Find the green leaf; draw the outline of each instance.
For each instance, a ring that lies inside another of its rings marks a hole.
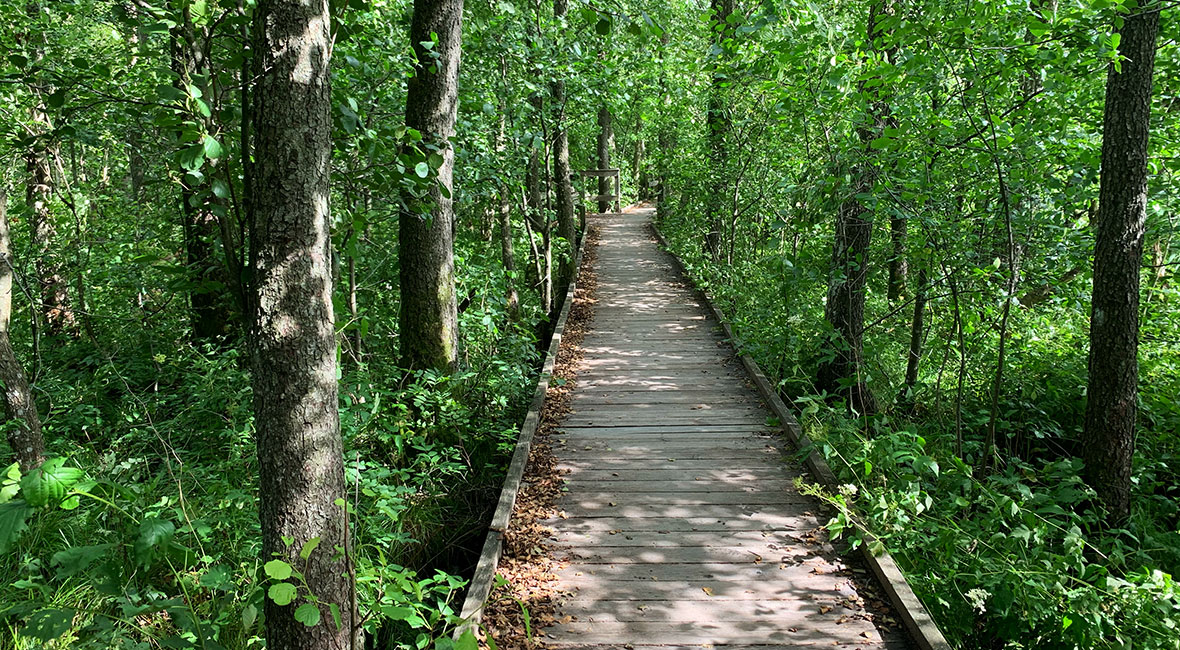
[[[11,54],[8,58],[9,60],[15,67],[22,68],[26,67],[28,63],[28,59],[26,56],[18,54]]]
[[[135,555],[138,562],[145,566],[150,565],[156,554],[157,550],[171,542],[175,532],[175,525],[170,521],[154,517],[145,517],[140,524],[140,534],[135,543]]]
[[[212,192],[217,198],[226,199],[230,197],[230,189],[227,183],[220,179],[214,179],[212,182]]]
[[[435,170],[439,169],[442,165],[444,161],[443,156],[437,153],[431,153],[428,159],[428,163],[430,168]]]
[[[24,477],[21,482],[21,489],[27,503],[34,507],[43,507],[51,505],[55,505],[64,499],[68,490],[84,476],[84,472],[77,468],[64,466],[65,457],[57,457],[47,461]]]
[[[51,559],[51,564],[59,567],[58,578],[69,578],[87,569],[94,561],[107,553],[115,545],[110,543],[90,546],[76,546],[55,553]]]
[[[199,584],[207,588],[222,591],[229,591],[233,586],[230,569],[222,565],[218,565],[210,568],[200,577]]]
[[[24,500],[15,500],[0,505],[0,554],[6,553],[21,531],[25,529],[27,519],[31,511]]]
[[[382,606],[381,610],[384,615],[392,620],[398,621],[405,620],[416,614],[415,610],[409,607]]]
[[[26,625],[22,631],[24,635],[32,637],[43,642],[47,642],[55,640],[68,632],[72,626],[73,611],[61,609],[43,609],[31,615]]]
[[[66,93],[65,89],[58,89],[47,97],[46,101],[49,108],[58,109],[64,105]]]
[[[307,560],[321,542],[321,538],[317,536],[310,539],[304,544],[299,553],[301,559]]]
[[[204,135],[202,142],[205,156],[211,159],[216,159],[221,157],[223,153],[222,145],[214,138],[210,135]]]
[[[264,565],[264,572],[271,578],[277,580],[285,580],[291,576],[293,572],[292,566],[289,563],[276,559],[268,562]]]
[[[294,618],[308,627],[313,627],[318,624],[321,618],[321,614],[317,605],[311,602],[307,602],[299,606],[294,613]]]
[[[249,631],[257,619],[258,610],[256,606],[252,604],[247,604],[243,609],[241,615],[242,625],[245,631]]]
[[[329,603],[329,609],[332,616],[335,625],[337,630],[342,629],[343,625],[339,607],[336,603]]]
[[[184,93],[170,84],[160,84],[155,87],[156,95],[162,100],[166,102],[175,102],[185,97]]]
[[[20,489],[20,485],[21,475],[19,467],[19,463],[13,463],[4,472],[0,481],[0,504],[6,503],[14,498]]]
[[[478,650],[478,642],[472,631],[468,629],[455,641],[454,650]]]
[[[415,165],[415,172],[418,177],[422,178],[426,178],[430,172],[430,168],[427,162],[420,162]]]
[[[611,21],[607,18],[604,17],[599,19],[595,26],[595,30],[598,35],[605,36],[609,34],[611,30]]]
[[[203,165],[205,157],[205,148],[203,144],[199,143],[182,149],[179,155],[179,163],[183,169],[191,171],[196,171]]]
[[[296,586],[290,583],[283,582],[272,585],[268,590],[268,595],[273,602],[280,606],[285,606],[291,603],[297,597],[297,590]]]

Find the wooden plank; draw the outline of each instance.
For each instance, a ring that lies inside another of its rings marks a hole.
[[[761,505],[720,504],[712,505],[685,505],[657,504],[627,505],[623,503],[613,507],[603,504],[584,505],[576,503],[560,503],[559,508],[569,517],[619,517],[639,519],[644,518],[663,518],[710,517],[722,519],[759,516],[766,509]],[[805,502],[792,504],[784,503],[773,509],[777,513],[805,512]]]
[[[690,392],[666,391],[654,396],[651,391],[624,391],[604,392],[585,390],[576,393],[570,403],[576,408],[620,406],[618,405],[645,405],[668,406],[675,405],[685,407],[699,406],[703,409],[712,408],[714,400],[709,399],[716,397],[730,404],[743,404],[760,405],[761,401],[756,401],[751,392],[719,389],[714,392],[703,390]]]
[[[599,599],[642,601],[649,600],[724,601],[806,599],[821,602],[833,602],[839,594],[810,579],[811,566],[801,564],[792,566],[769,576],[707,578],[699,580],[615,580],[597,575],[590,575],[582,568],[561,578],[563,587],[577,590],[578,603],[592,603]]]
[[[696,432],[745,432],[765,434],[772,434],[780,432],[780,428],[767,425],[764,421],[756,424],[717,424],[690,426],[679,424],[633,424],[621,426],[611,427],[613,435],[626,435],[634,433],[671,433],[684,432],[690,430]],[[601,426],[568,424],[563,422],[556,431],[574,433],[578,430],[587,430],[591,431],[606,428]]]
[[[878,556],[869,551],[870,544],[861,544],[862,556],[885,591],[895,611],[918,646],[922,650],[950,650],[950,646],[921,601],[917,597],[887,550]],[[805,463],[816,479],[823,484],[832,485],[836,483],[835,475],[822,457],[817,453],[808,437],[804,434],[793,413],[782,400],[756,362],[747,355],[741,355],[741,361],[759,392],[782,423],[787,434],[795,444],[796,449],[811,449],[806,458]],[[707,292],[701,291],[701,296],[714,314],[718,322],[722,323],[727,338],[734,339],[734,335],[723,314],[714,304]],[[670,255],[682,274],[688,274],[681,262],[675,255]],[[667,248],[667,243],[658,229],[653,229],[663,248]]]
[[[700,491],[685,492],[681,491],[658,492],[646,490],[642,492],[610,491],[580,491],[575,494],[565,493],[556,505],[564,509],[607,511],[613,508],[623,508],[649,506],[697,506],[730,505],[742,507],[764,505],[809,504],[813,499],[797,492],[769,491],[750,492],[720,491],[716,492]]]
[[[651,481],[632,480],[632,481],[577,478],[567,476],[565,481],[572,491],[578,489],[580,495],[585,486],[593,485],[605,492],[649,492],[654,488],[675,492],[685,492],[695,490],[714,492],[734,492],[785,491],[793,489],[792,479],[761,477],[757,479],[741,480],[674,480],[660,481],[659,486],[653,486]]]
[[[809,511],[787,515],[768,513],[758,513],[739,519],[729,520],[717,517],[686,517],[673,519],[661,518],[651,518],[630,520],[622,517],[556,517],[546,521],[546,525],[559,527],[555,534],[565,531],[574,532],[608,532],[612,530],[631,532],[717,532],[742,530],[765,531],[783,530],[794,531],[807,531],[819,527],[821,519],[826,522],[828,517]]]
[[[721,645],[710,643],[688,644],[668,644],[655,642],[648,638],[647,643],[641,642],[628,644],[623,647],[633,650],[785,650],[816,648],[851,648],[855,649],[864,647],[854,640],[850,642],[832,641],[817,644],[808,642],[800,643],[793,643],[789,646],[780,644],[769,645],[756,643],[752,644],[736,644],[728,643]],[[545,639],[542,647],[560,650],[615,650],[615,648],[598,644],[586,644],[584,640],[572,641],[559,641],[552,639]],[[907,642],[895,639],[885,639],[882,644],[869,646],[875,650],[911,650]]]
[[[573,616],[575,620],[599,624],[612,622],[677,623],[736,620],[762,622],[774,626],[776,622],[806,619],[822,620],[834,626],[839,626],[839,637],[850,640],[867,633],[877,639],[872,623],[854,615],[864,612],[863,608],[834,607],[827,602],[820,603],[803,598],[751,602],[747,600],[681,600],[677,601],[620,599],[612,600],[575,601],[563,608],[563,613]]]
[[[835,625],[845,626],[841,636],[848,638],[857,636],[863,631],[873,631],[870,621],[849,616],[858,612],[863,612],[863,608],[834,608],[829,605],[834,599],[820,603],[804,598],[769,600],[752,604],[748,599],[728,600],[714,598],[707,601],[698,599],[682,600],[648,600],[616,599],[575,600],[564,607],[562,611],[580,621],[607,622],[688,622],[714,620],[740,620],[793,619],[812,616],[827,618]],[[844,617],[844,623],[835,622]]]
[[[598,565],[569,564],[557,570],[556,575],[563,581],[570,580],[572,584],[583,584],[587,581],[593,581],[619,583],[636,582],[651,584],[683,582],[708,584],[720,581],[743,583],[789,581],[795,569],[805,563],[762,562],[716,563],[665,563]],[[809,565],[805,571],[810,572],[813,567]]]
[[[604,565],[637,565],[678,563],[684,564],[737,563],[761,564],[766,563],[798,563],[807,557],[804,547],[794,545],[779,551],[770,551],[765,548],[727,547],[707,547],[697,546],[642,548],[634,547],[579,547],[558,553],[558,557],[566,557],[568,562],[577,566]]]
[[[602,456],[609,455],[647,455],[675,457],[676,454],[705,454],[711,451],[727,453],[733,451],[767,453],[776,453],[780,450],[765,439],[730,437],[714,440],[701,439],[675,440],[663,440],[655,439],[630,443],[620,439],[610,440],[597,440],[590,438],[571,440],[562,440],[560,450],[562,454],[568,453],[573,457],[588,455]]]
[[[872,631],[872,640],[845,634],[846,629],[836,623],[837,615],[822,616],[817,612],[770,620],[715,620],[680,622],[585,622],[579,621],[556,625],[545,630],[546,637],[560,641],[583,641],[591,634],[596,642],[618,646],[657,638],[667,644],[694,643],[728,644],[737,642],[752,643],[789,643],[792,648],[809,645],[832,648],[843,642],[846,647],[866,648],[881,647],[880,636]]]
[[[714,465],[694,470],[686,467],[671,469],[660,467],[653,468],[646,465],[641,467],[627,468],[567,468],[564,478],[567,482],[578,481],[593,481],[608,484],[615,482],[671,482],[678,479],[689,480],[699,480],[707,482],[754,481],[792,480],[801,474],[792,467],[785,465],[781,467],[764,466],[744,469],[718,468]]]

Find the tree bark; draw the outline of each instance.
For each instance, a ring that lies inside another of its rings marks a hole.
[[[863,343],[865,291],[872,232],[872,210],[857,197],[872,192],[877,174],[871,143],[883,126],[889,109],[879,101],[880,85],[869,91],[861,80],[858,91],[867,98],[866,122],[856,127],[864,158],[853,171],[853,183],[837,214],[832,266],[833,276],[829,285],[824,315],[837,334],[829,352],[833,359],[822,364],[817,374],[817,388],[845,396],[853,410],[864,415],[871,415],[877,411],[877,403],[863,376]],[[870,5],[867,32],[869,42],[874,43],[881,33],[879,26],[881,15],[889,11],[888,0],[877,0]]]
[[[710,26],[717,54],[710,56],[711,81],[706,118],[706,134],[709,150],[709,174],[708,193],[705,199],[707,233],[705,237],[705,248],[715,262],[720,260],[722,251],[721,239],[723,228],[722,201],[725,190],[728,161],[727,137],[731,126],[726,110],[727,103],[725,92],[728,81],[725,66],[732,51],[733,26],[729,22],[734,10],[734,0],[711,0],[712,13]]]
[[[526,172],[526,211],[534,229],[542,235],[542,245],[540,262],[541,268],[539,276],[539,293],[542,310],[547,314],[551,313],[553,306],[552,242],[551,235],[551,226],[544,205],[544,194],[542,178],[542,152],[535,147],[531,147],[528,165]]]
[[[55,145],[49,140],[53,127],[43,99],[54,91],[52,86],[36,79],[30,86],[33,101],[29,119],[35,130],[35,141],[25,155],[25,162],[28,179],[26,189],[26,199],[30,212],[29,222],[31,250],[41,304],[38,309],[51,334],[58,334],[73,329],[75,322],[67,291],[68,283],[63,275],[62,264],[55,246],[56,226],[50,208],[50,199],[54,191],[52,171],[52,159],[57,153]],[[32,22],[31,28],[40,34],[30,39],[31,65],[39,64],[44,55],[44,34],[40,32],[41,6],[39,0],[29,0],[26,4],[26,13]]]
[[[510,322],[517,322],[520,316],[519,297],[515,280],[516,269],[512,226],[511,219],[511,205],[506,184],[501,184],[499,203],[499,232],[501,243],[501,258],[506,280],[506,306]]]
[[[610,169],[611,161],[611,152],[614,146],[614,138],[612,122],[613,117],[607,105],[603,103],[599,109],[597,119],[599,130],[597,138],[597,154],[599,169]],[[612,193],[611,181],[608,177],[600,176],[598,180],[598,192],[601,197]],[[599,200],[598,205],[598,213],[608,213],[611,208],[611,200]]]
[[[230,315],[222,295],[212,287],[229,285],[223,265],[215,258],[215,243],[220,231],[218,219],[212,210],[212,202],[219,200],[213,195],[211,180],[214,171],[211,167],[200,177],[181,172],[181,188],[182,228],[188,274],[195,286],[188,291],[190,332],[193,342],[199,343],[211,340],[226,333]],[[214,113],[218,109],[206,84],[196,83],[198,79],[209,77],[210,69],[202,43],[198,36],[189,7],[181,10],[181,22],[169,31],[171,68],[178,78],[173,82],[178,91],[187,94],[187,84],[197,85]],[[206,123],[206,129],[213,125],[210,118]]]
[[[903,215],[895,214],[890,219],[891,256],[889,262],[889,278],[887,296],[891,302],[901,299],[906,293],[906,288],[908,272],[908,262],[906,254],[907,220]]]
[[[328,0],[264,0],[257,8],[254,50],[264,72],[257,80],[254,115],[256,133],[254,210],[258,221],[254,234],[256,307],[251,359],[260,479],[260,517],[263,536],[262,559],[281,558],[302,572],[315,597],[313,602],[302,589],[296,601],[281,607],[268,598],[265,606],[267,647],[276,650],[343,650],[363,647],[353,635],[358,630],[345,509],[337,503],[346,498],[338,410],[329,213],[331,136],[329,69],[331,44]],[[294,618],[296,607],[315,602],[322,621],[311,628]],[[312,539],[320,542],[307,560],[300,559],[300,550]],[[331,606],[339,611],[343,626],[334,625]]]
[[[1131,475],[1137,417],[1140,268],[1142,262],[1147,200],[1147,159],[1154,60],[1159,26],[1159,4],[1142,2],[1125,20],[1118,49],[1123,58],[1120,71],[1112,64],[1108,71],[1104,118],[1099,207],[1096,229],[1087,401],[1082,452],[1085,463],[1085,477],[1107,507],[1112,522],[1123,522],[1130,513]]]
[[[555,113],[553,141],[553,182],[555,194],[558,235],[567,242],[568,247],[563,253],[559,263],[558,286],[558,295],[565,295],[565,290],[573,279],[574,272],[573,263],[578,244],[574,195],[572,184],[572,171],[569,159],[568,130],[565,121],[565,109],[566,103],[564,79],[556,79],[551,85],[551,96]],[[568,0],[554,0],[554,15],[559,23],[564,23],[568,10]],[[565,28],[561,25],[560,32],[564,44]]]
[[[923,267],[918,273],[918,284],[915,296],[913,316],[911,322],[911,336],[907,359],[907,365],[903,387],[898,400],[906,410],[912,409],[914,402],[913,394],[916,386],[920,365],[924,332],[924,319],[927,302],[927,274]]]
[[[27,473],[45,461],[45,448],[39,416],[33,395],[22,366],[17,359],[10,338],[10,325],[12,313],[12,293],[15,274],[7,212],[7,188],[0,185],[0,377],[4,390],[4,411],[7,418],[17,421],[16,426],[8,428],[8,442],[16,457],[22,472]]]
[[[463,0],[415,0],[410,36],[417,60],[407,93],[406,126],[422,133],[422,147],[436,149],[444,160],[437,171],[437,181],[425,201],[410,193],[402,195],[407,209],[399,219],[399,244],[401,297],[400,314],[400,341],[402,364],[408,368],[432,368],[448,371],[456,366],[458,341],[453,252],[454,213],[451,195],[454,155],[449,139],[453,133],[456,114]],[[421,43],[431,43],[436,35],[438,43],[428,50]]]

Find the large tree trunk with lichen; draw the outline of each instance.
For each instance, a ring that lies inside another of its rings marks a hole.
[[[457,304],[455,293],[453,249],[454,213],[451,195],[454,155],[450,142],[456,118],[462,11],[463,0],[415,0],[410,37],[417,59],[407,92],[406,126],[422,133],[423,148],[434,147],[442,157],[434,184],[426,198],[408,192],[402,195],[407,208],[399,220],[399,251],[401,298],[399,323],[400,351],[403,365],[409,368],[453,369],[457,359]],[[428,50],[422,43],[433,43],[433,34],[438,41]]]
[[[363,647],[354,636],[358,626],[346,511],[338,502],[346,498],[338,411],[329,206],[331,138],[329,71],[331,44],[328,0],[265,0],[257,7],[254,49],[264,73],[257,79],[253,118],[256,130],[253,206],[258,223],[254,236],[256,296],[251,360],[260,480],[260,514],[264,560],[280,559],[296,567],[314,592],[321,623],[310,627],[295,619],[296,608],[312,603],[302,591],[293,603],[282,605],[265,598],[267,647],[279,650],[346,650]],[[300,558],[300,551],[315,540],[318,544],[307,559]],[[341,626],[334,625],[333,609],[341,615]]]
[[[1159,27],[1159,4],[1143,2],[1133,15],[1126,17],[1118,50],[1123,58],[1120,71],[1112,64],[1108,72],[1104,118],[1099,207],[1096,229],[1087,401],[1082,448],[1086,478],[1108,509],[1113,523],[1124,521],[1130,513],[1131,474],[1137,414],[1140,269],[1142,263],[1147,201],[1147,158],[1154,58]]]
[[[22,366],[17,359],[10,338],[10,325],[12,313],[12,293],[15,274],[7,212],[7,188],[0,185],[0,381],[3,385],[4,411],[7,418],[15,421],[15,426],[8,427],[7,440],[16,457],[22,472],[26,473],[44,462],[45,449],[39,416],[31,389]]]

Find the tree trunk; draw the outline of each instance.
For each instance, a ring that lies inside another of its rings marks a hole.
[[[195,343],[208,341],[226,333],[230,316],[223,297],[215,287],[229,285],[225,270],[215,256],[215,243],[220,231],[218,220],[212,209],[212,202],[219,200],[213,195],[211,182],[213,171],[211,167],[200,177],[181,172],[181,202],[186,263],[190,280],[196,285],[188,291],[190,314],[190,335]],[[186,93],[188,84],[197,85],[214,113],[218,109],[207,86],[195,82],[208,76],[210,69],[189,8],[181,10],[182,22],[169,31],[171,67],[177,77],[173,84],[179,92]],[[207,120],[206,129],[212,122]]]
[[[425,201],[407,192],[402,196],[408,209],[399,220],[399,245],[401,298],[400,313],[400,341],[402,364],[409,368],[432,368],[448,371],[456,366],[458,341],[453,252],[454,213],[451,195],[454,155],[449,139],[453,133],[456,116],[458,77],[463,0],[415,0],[410,35],[417,61],[407,92],[406,126],[422,133],[422,147],[436,147],[444,159],[437,171],[437,181]],[[438,43],[428,50],[421,43],[432,43],[436,35]]]
[[[643,118],[642,113],[637,113],[636,117],[635,138],[635,146],[632,170],[632,179],[636,199],[642,201],[647,199],[647,176],[645,168],[646,142],[642,136],[643,128]]]
[[[1104,119],[1099,208],[1096,230],[1087,404],[1082,448],[1086,478],[1108,509],[1112,522],[1121,522],[1129,515],[1132,463],[1137,414],[1140,266],[1142,262],[1147,200],[1147,158],[1153,71],[1159,23],[1159,4],[1143,3],[1125,20],[1118,49],[1123,58],[1120,72],[1112,64],[1108,71]]]
[[[733,26],[729,21],[734,9],[734,0],[711,0],[712,17],[710,23],[716,54],[710,54],[710,66],[712,77],[709,93],[706,120],[706,134],[709,150],[708,193],[705,199],[707,233],[705,237],[705,248],[714,261],[720,261],[722,252],[721,239],[724,219],[721,214],[726,183],[728,164],[727,136],[731,126],[726,111],[727,101],[725,89],[729,84],[725,68],[732,53]]]
[[[526,173],[526,211],[534,229],[542,235],[542,245],[540,263],[541,267],[538,286],[542,311],[547,314],[552,310],[553,304],[552,251],[551,228],[544,204],[544,195],[542,177],[542,152],[532,146]]]
[[[559,294],[564,296],[566,288],[573,279],[574,272],[573,263],[578,245],[574,194],[572,184],[572,173],[569,157],[568,131],[565,122],[565,109],[566,103],[564,79],[556,79],[551,86],[551,96],[555,113],[553,141],[553,182],[555,194],[558,235],[567,242],[568,248],[563,254],[559,262],[558,287]],[[568,10],[568,0],[554,0],[554,16],[560,22],[564,21]],[[561,28],[561,35],[564,42],[565,29]]]
[[[614,138],[611,112],[606,104],[602,104],[599,109],[597,119],[599,130],[597,141],[597,151],[598,165],[600,169],[610,169],[611,161],[611,151],[614,146]],[[611,180],[607,177],[601,175],[598,179],[598,192],[601,197],[612,193]],[[608,213],[611,208],[611,200],[598,200],[598,213]]]
[[[45,452],[41,426],[33,395],[22,366],[16,358],[10,339],[10,330],[14,268],[9,226],[7,216],[7,188],[0,185],[0,377],[4,390],[4,412],[8,419],[17,421],[15,426],[8,427],[8,442],[16,457],[22,472],[27,473],[44,462]]]
[[[254,120],[256,132],[254,209],[259,224],[254,234],[256,292],[256,312],[251,360],[260,480],[260,517],[263,536],[262,559],[281,558],[301,572],[313,591],[321,622],[311,628],[295,618],[296,608],[312,602],[302,588],[295,602],[281,607],[268,597],[265,604],[267,647],[277,650],[347,650],[363,647],[353,635],[358,628],[346,512],[337,502],[346,498],[338,410],[329,213],[331,136],[329,65],[331,48],[328,0],[264,0],[257,7],[254,50],[264,72],[257,81]],[[300,550],[315,539],[319,542],[307,560],[300,559]],[[342,627],[334,625],[332,607],[341,614]]]
[[[516,272],[514,244],[511,220],[511,204],[506,184],[502,184],[500,189],[499,210],[499,232],[501,243],[501,258],[505,273],[506,281],[506,304],[509,320],[516,323],[519,319],[519,296],[516,288],[515,277]]]
[[[853,184],[837,213],[832,268],[833,276],[828,289],[824,315],[837,334],[830,352],[833,358],[821,365],[817,374],[817,388],[846,396],[850,408],[864,415],[871,415],[877,411],[876,401],[864,378],[863,369],[863,342],[865,291],[872,232],[872,212],[858,197],[872,192],[877,174],[871,143],[882,128],[889,109],[879,101],[880,85],[869,91],[862,80],[858,90],[867,100],[867,124],[863,123],[856,129],[863,152],[863,159],[853,170]],[[879,26],[881,15],[889,11],[888,0],[877,0],[870,7],[867,28],[868,41],[873,44],[881,33]]]
[[[912,409],[914,402],[913,394],[915,389],[921,360],[921,351],[924,334],[924,318],[927,301],[927,275],[924,267],[918,271],[918,284],[915,296],[913,314],[911,324],[911,335],[904,384],[898,400],[906,410]]]
[[[891,255],[889,263],[889,276],[887,296],[891,302],[901,299],[906,293],[906,287],[908,272],[908,262],[906,254],[907,220],[903,215],[895,214],[890,218]]]

